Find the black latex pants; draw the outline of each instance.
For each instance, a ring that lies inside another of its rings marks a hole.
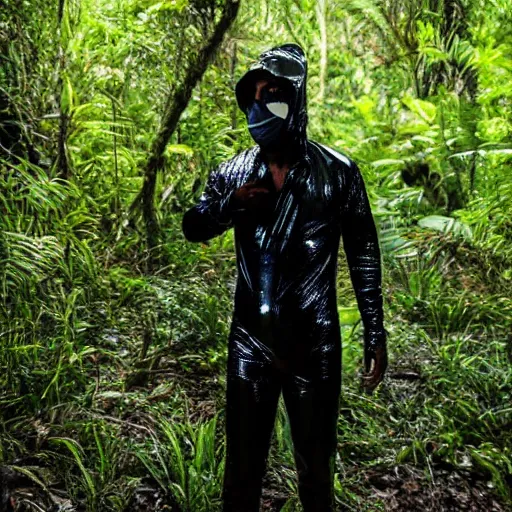
[[[247,335],[241,331],[237,336],[238,324],[234,322],[229,344],[226,421],[227,454],[223,496],[225,512],[259,512],[262,481],[265,472],[268,453],[279,397],[282,390],[285,405],[290,422],[298,478],[299,494],[305,512],[322,512],[334,510],[333,482],[338,410],[341,381],[341,343],[329,344],[329,356],[318,349],[318,358],[309,359],[307,377],[301,377],[293,361],[284,361],[258,354]]]

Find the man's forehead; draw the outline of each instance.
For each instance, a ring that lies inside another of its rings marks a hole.
[[[269,73],[269,74],[265,76],[263,75],[258,77],[253,83],[253,90],[261,89],[267,87],[276,87],[285,92],[289,94],[293,94],[292,86],[289,81],[283,78],[274,76]]]
[[[281,86],[283,87],[287,85],[287,81],[284,79],[270,75],[267,77],[263,77],[259,78],[256,82],[256,85],[264,84],[268,84]]]

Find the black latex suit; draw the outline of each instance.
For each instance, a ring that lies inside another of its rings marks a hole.
[[[300,47],[289,44],[266,51],[236,85],[238,106],[245,112],[254,90],[254,80],[262,70],[290,81],[295,92],[294,105],[289,124],[295,161],[286,175],[282,188],[277,193],[266,157],[257,145],[220,164],[210,175],[198,204],[186,212],[183,219],[183,232],[189,241],[205,241],[234,227],[238,275],[228,350],[226,424],[227,453],[223,495],[225,511],[258,512],[263,478],[278,400],[281,390],[289,417],[299,480],[299,496],[306,512],[334,510],[333,481],[338,409],[341,381],[341,344],[336,292],[337,258],[341,236],[365,331],[365,349],[370,352],[385,342],[382,305],[380,255],[377,235],[363,180],[356,163],[343,155],[306,137],[306,60]],[[244,220],[243,212],[233,210],[231,199],[234,191],[246,183],[258,179],[273,192],[274,206],[265,217],[255,221]]]

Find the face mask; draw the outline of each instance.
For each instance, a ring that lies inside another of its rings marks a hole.
[[[265,149],[277,148],[284,140],[286,135],[287,121],[290,109],[288,103],[275,101],[255,100],[247,111],[248,127],[252,137],[259,146]]]

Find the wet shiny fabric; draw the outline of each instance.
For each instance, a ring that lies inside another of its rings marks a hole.
[[[334,510],[333,482],[338,410],[341,381],[341,342],[336,293],[337,256],[341,237],[364,326],[367,348],[374,349],[383,339],[380,253],[375,226],[361,173],[355,163],[345,156],[306,137],[305,88],[306,67],[303,55],[294,44],[263,53],[257,69],[270,69],[277,76],[285,76],[286,63],[266,65],[265,59],[301,61],[303,68],[301,81],[295,75],[290,79],[298,93],[293,117],[295,162],[288,172],[281,190],[276,190],[268,164],[258,145],[247,149],[212,171],[197,205],[186,212],[183,218],[183,232],[189,241],[205,241],[234,227],[238,274],[232,322],[228,343],[226,414],[226,464],[223,495],[225,511],[250,512],[259,510],[262,485],[278,399],[282,391],[291,428],[301,501],[306,512]],[[271,191],[273,202],[266,215],[256,218],[243,211],[232,209],[232,193],[246,183],[257,179]],[[243,87],[236,87],[240,107],[244,109]]]

